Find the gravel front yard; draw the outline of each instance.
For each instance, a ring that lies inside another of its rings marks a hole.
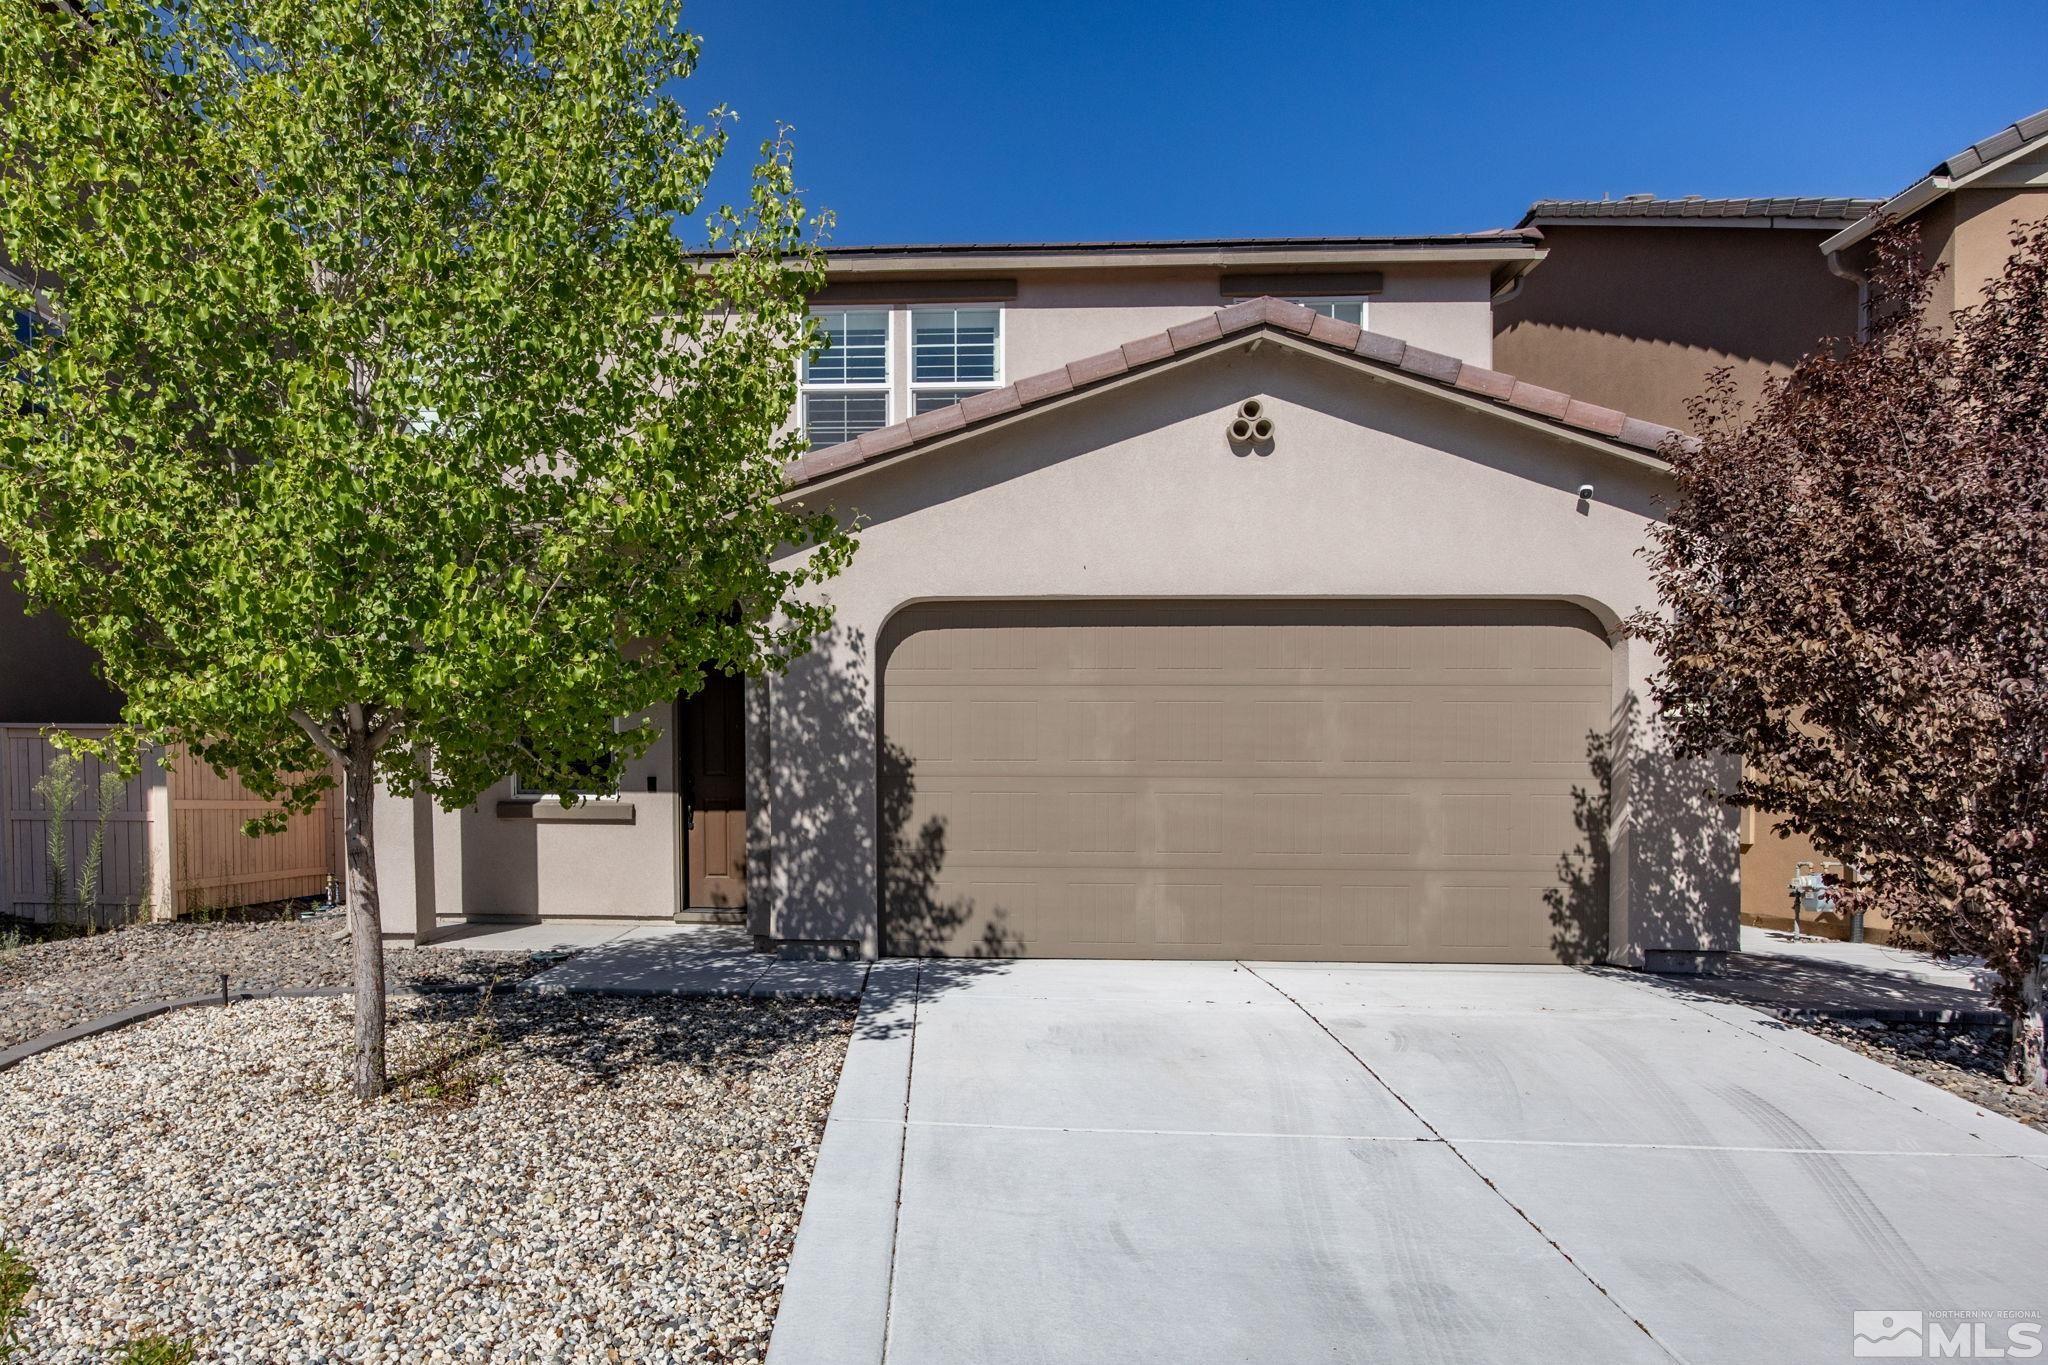
[[[236,990],[348,985],[351,977],[343,922],[339,918],[316,922],[146,924],[95,935],[24,946],[0,953],[0,1049],[134,1004],[214,992],[224,971]],[[388,982],[415,985],[517,980],[544,968],[525,953],[398,948],[386,950]]]
[[[365,1110],[345,1093],[349,1006],[345,998],[269,1000],[184,1010],[32,1059],[0,1076],[0,1240],[13,1242],[41,1276],[24,1331],[28,1362],[100,1362],[116,1344],[151,1331],[192,1339],[203,1361],[724,1361],[762,1358],[853,1015],[852,1004],[494,995],[394,1002],[391,1058],[403,1095]]]

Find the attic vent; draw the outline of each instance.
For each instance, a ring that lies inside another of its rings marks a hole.
[[[1233,444],[1244,445],[1263,443],[1272,439],[1274,428],[1272,420],[1265,416],[1262,402],[1255,398],[1248,398],[1239,405],[1235,416],[1229,427],[1229,438]]]
[[[1654,202],[1656,195],[1649,193],[1633,193],[1623,197],[1620,202],[1627,203],[1641,203]]]

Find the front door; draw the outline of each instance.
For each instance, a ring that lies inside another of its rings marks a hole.
[[[743,679],[720,674],[708,676],[701,691],[681,702],[682,767],[687,826],[685,848],[688,909],[739,909],[745,906],[746,789]]]

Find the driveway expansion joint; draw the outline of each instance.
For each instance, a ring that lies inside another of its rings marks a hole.
[[[1244,960],[1235,964],[1288,1001],[1345,1053],[1475,1177],[1549,1246],[1606,1301],[1631,1322],[1646,1337],[1678,1365],[1686,1365],[1685,1359],[1621,1302],[1512,1199],[1426,1117],[1310,1009]]]
[[[903,1092],[902,1130],[898,1142],[894,1208],[890,1230],[888,1269],[885,1294],[885,1308],[881,1355],[876,1365],[886,1365],[894,1322],[896,1303],[896,1272],[900,1242],[904,1179],[907,1162],[908,1134],[911,1124],[910,1113],[915,1077],[916,1048],[924,967],[920,960],[911,987],[911,1016]]]
[[[1362,1133],[1184,1129],[1096,1125],[995,1123],[973,1121],[849,1116],[832,1120],[836,1123],[954,1131],[1031,1133],[1069,1133],[1090,1135],[1293,1142],[1327,1142],[1442,1146],[1455,1151],[1462,1146],[1497,1146],[1560,1150],[1680,1152],[1825,1158],[1906,1158],[1956,1160],[2048,1160],[2011,1152],[1859,1148],[1668,1142],[1593,1141],[1561,1139],[1452,1136],[1433,1132],[1423,1135]]]

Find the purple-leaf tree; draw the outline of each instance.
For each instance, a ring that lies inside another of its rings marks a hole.
[[[2014,233],[2012,257],[1978,304],[1946,317],[1930,314],[1931,271],[1912,233],[1895,229],[1878,238],[1867,337],[1813,354],[1743,411],[1724,373],[1695,404],[1699,446],[1672,450],[1678,493],[1648,552],[1664,607],[1631,623],[1657,647],[1665,668],[1652,690],[1682,749],[1741,753],[1746,763],[1733,802],[1773,813],[1856,869],[1838,898],[1845,909],[1883,909],[1894,925],[1942,954],[1980,954],[1999,975],[1998,1000],[2014,1021],[2008,1079],[2045,1090],[2043,945],[2048,933],[2048,222]]]

